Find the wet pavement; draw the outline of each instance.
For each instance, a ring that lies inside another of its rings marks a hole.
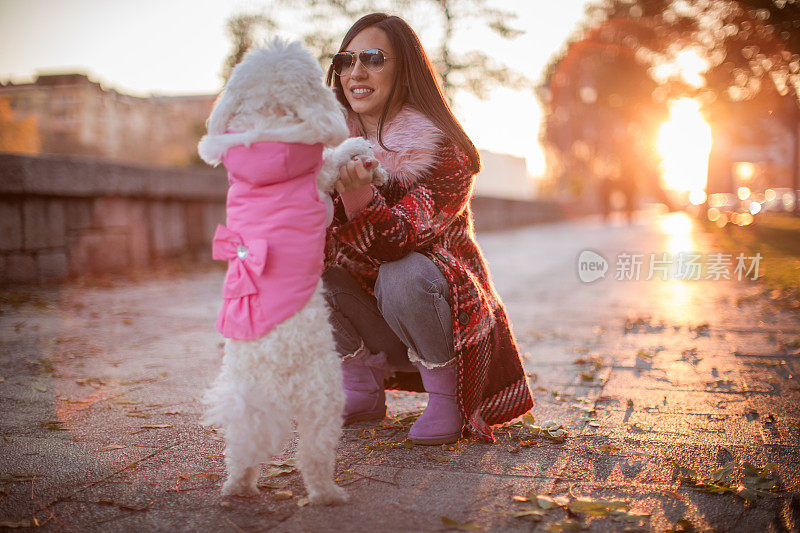
[[[305,505],[303,483],[291,465],[292,447],[262,470],[260,498],[222,498],[223,443],[213,429],[199,425],[201,395],[219,369],[222,339],[213,327],[223,273],[219,268],[145,280],[5,292],[0,320],[0,527],[77,531],[376,531],[509,530],[618,531],[629,530],[800,531],[800,318],[773,307],[756,282],[735,279],[680,280],[646,279],[649,255],[693,250],[709,260],[712,246],[685,215],[641,214],[635,225],[589,219],[481,234],[478,238],[490,265],[495,285],[507,306],[537,401],[530,420],[498,430],[495,445],[467,438],[452,446],[408,447],[404,440],[414,413],[424,406],[425,395],[389,392],[389,419],[347,427],[339,451],[336,475],[351,497],[349,504],[330,508]],[[578,254],[589,248],[610,263],[605,278],[588,284],[578,278]],[[640,279],[617,279],[620,254],[645,254]],[[748,492],[759,482],[766,493]]]

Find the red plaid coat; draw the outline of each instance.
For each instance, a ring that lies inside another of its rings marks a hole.
[[[454,144],[444,140],[440,131],[422,114],[407,105],[383,128],[384,145],[397,152],[386,152],[373,141],[376,156],[390,175],[389,183],[374,190],[373,200],[351,220],[347,220],[340,198],[336,194],[334,222],[328,230],[326,263],[341,265],[372,295],[380,263],[398,260],[413,251],[423,254],[432,260],[447,279],[451,293],[454,349],[457,359],[457,394],[459,407],[471,432],[493,443],[492,425],[504,423],[525,413],[534,405],[504,305],[493,287],[487,265],[475,238],[470,203],[474,178],[467,155]],[[424,391],[419,374],[399,374],[386,387],[403,390]],[[351,134],[360,135],[360,126],[350,118]]]

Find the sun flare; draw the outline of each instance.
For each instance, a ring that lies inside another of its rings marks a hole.
[[[680,98],[670,104],[670,118],[660,127],[656,145],[662,160],[661,166],[663,186],[681,193],[699,191],[704,191],[707,183],[708,161],[712,140],[710,127],[701,114],[699,103],[691,98]]]

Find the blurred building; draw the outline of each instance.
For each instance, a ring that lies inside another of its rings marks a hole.
[[[531,200],[537,196],[536,184],[532,176],[528,173],[525,158],[513,155],[496,153],[486,150],[479,150],[482,164],[482,169],[476,178],[474,193],[479,196],[506,198],[520,200]]]
[[[79,73],[61,74],[39,75],[33,83],[0,84],[0,100],[8,103],[16,120],[32,120],[36,125],[40,151],[44,153],[94,156],[119,161],[144,164],[185,165],[197,162],[196,145],[205,130],[204,124],[217,95],[161,96],[139,97],[125,94],[113,89],[109,89]],[[0,150],[14,151],[14,147],[0,146]]]

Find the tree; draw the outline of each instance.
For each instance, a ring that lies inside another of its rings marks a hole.
[[[800,90],[800,4],[784,0],[697,0],[690,2],[679,0],[601,0],[588,6],[585,24],[573,42],[580,40],[591,28],[621,20],[637,20],[636,24],[619,26],[622,32],[616,41],[629,44],[653,81],[659,84],[653,95],[659,98],[684,95],[696,98],[704,104],[704,108],[712,123],[726,124],[725,130],[729,131],[746,116],[757,120],[748,122],[742,133],[765,142],[760,127],[765,121],[764,115],[775,115],[796,136],[798,131]],[[675,79],[657,79],[658,66],[666,64],[680,52],[689,48],[697,50],[709,62],[703,83],[698,86],[688,86]],[[662,38],[641,40],[648,27],[655,27]],[[563,53],[554,60],[547,74],[548,83],[563,58]],[[795,189],[800,188],[797,182],[798,164],[793,164]]]
[[[453,48],[452,40],[456,29],[471,20],[480,21],[502,38],[512,39],[524,33],[510,26],[508,22],[517,16],[512,12],[487,7],[486,0],[387,0],[381,3],[358,0],[277,0],[275,4],[284,8],[282,15],[302,14],[303,20],[320,21],[312,24],[307,31],[301,32],[301,39],[316,56],[325,69],[346,31],[354,21],[366,14],[382,10],[389,13],[400,13],[413,14],[414,8],[428,6],[434,7],[441,19],[442,36],[440,46],[429,53],[442,83],[445,94],[451,104],[456,93],[463,90],[485,99],[491,87],[501,85],[514,88],[532,88],[531,82],[520,73],[494,60],[485,52],[474,50],[458,54]],[[240,60],[243,54],[256,40],[254,36],[258,29],[264,27],[274,30],[285,27],[286,23],[275,16],[259,14],[234,17],[231,22],[243,17],[252,17],[257,21],[246,24],[237,23],[236,28],[240,33],[230,32],[234,39],[234,51],[228,59],[234,65]]]
[[[233,69],[241,60],[245,54],[257,41],[259,30],[275,30],[275,24],[273,20],[262,14],[239,14],[229,18],[226,24],[227,33],[232,42],[232,50],[228,57],[226,58],[221,75],[224,82],[227,82]]]

